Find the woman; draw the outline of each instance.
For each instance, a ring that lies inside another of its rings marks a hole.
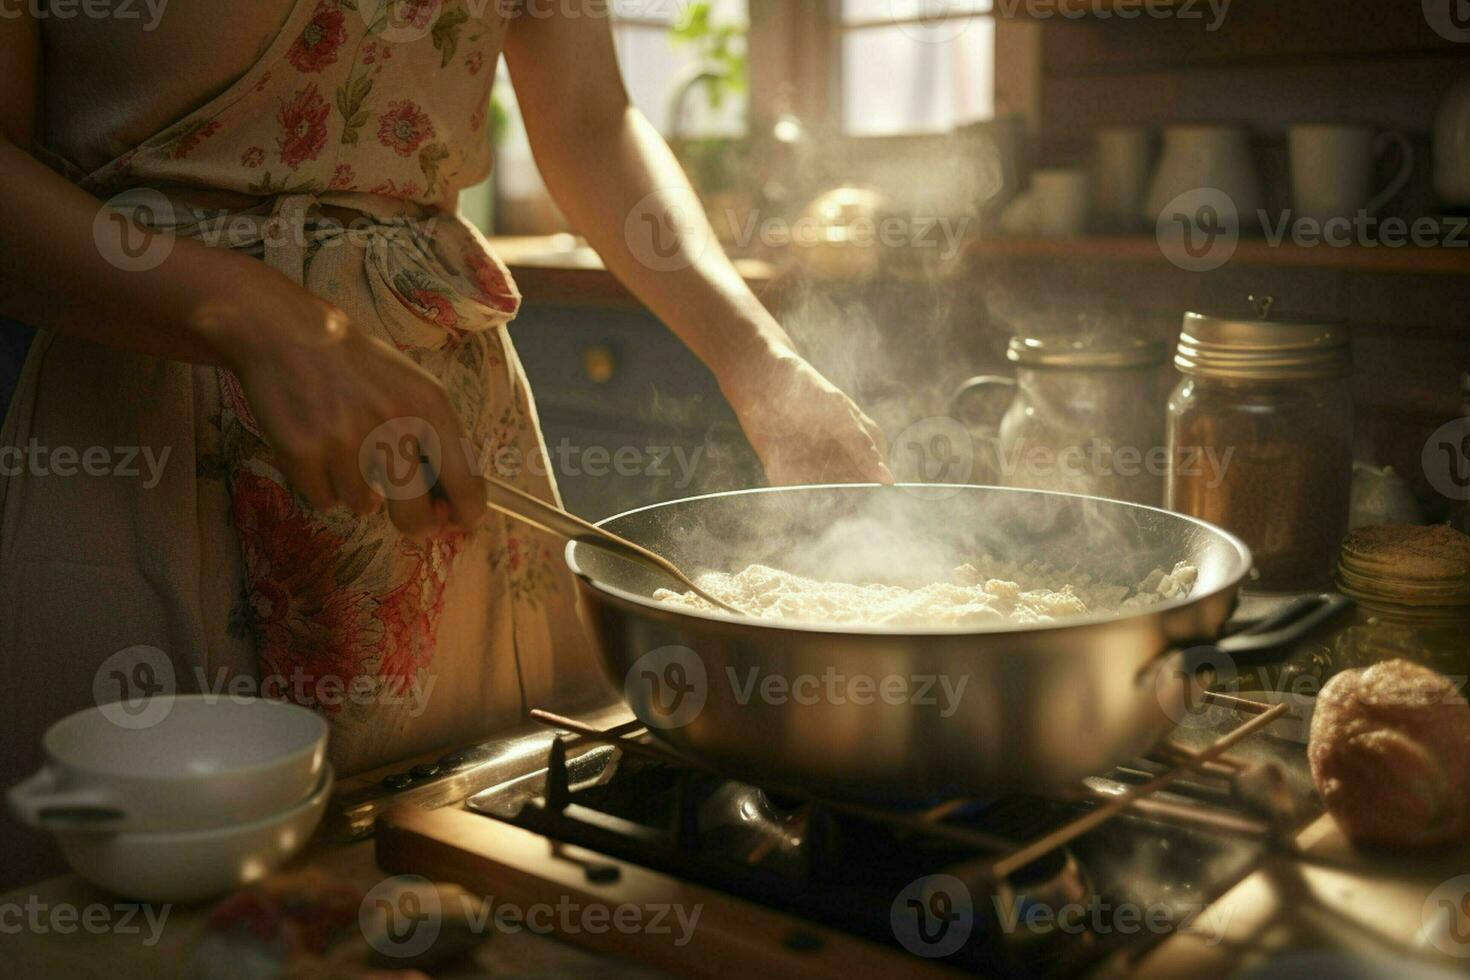
[[[0,647],[7,670],[13,768],[28,768],[43,724],[138,676],[136,649],[98,669],[117,650],[158,647],[183,691],[244,674],[328,715],[336,766],[348,773],[478,735],[553,697],[587,650],[556,543],[485,510],[476,470],[491,458],[499,475],[555,500],[532,401],[506,331],[520,295],[483,240],[454,214],[458,192],[489,173],[484,108],[503,46],[539,165],[556,202],[623,281],[712,369],[774,482],[887,480],[877,427],[801,358],[687,208],[671,241],[653,241],[691,191],[664,143],[624,95],[603,0],[493,4],[490,0],[197,0],[102,20],[24,15],[0,20],[0,54],[12,78],[0,93],[0,267],[4,314],[39,327],[0,444],[29,449],[0,487]]]

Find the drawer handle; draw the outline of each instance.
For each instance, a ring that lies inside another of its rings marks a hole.
[[[616,371],[616,359],[613,353],[609,348],[601,345],[588,347],[583,353],[583,366],[586,377],[595,384],[604,384],[611,381]]]

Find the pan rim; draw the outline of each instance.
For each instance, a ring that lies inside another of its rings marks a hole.
[[[926,491],[947,490],[982,490],[1094,501],[1141,511],[1150,511],[1193,525],[1222,539],[1236,551],[1241,566],[1217,588],[1152,605],[1127,614],[1101,613],[1038,624],[1008,624],[982,628],[945,626],[925,627],[875,625],[858,628],[850,624],[761,619],[714,611],[680,608],[594,579],[578,565],[574,555],[578,547],[596,547],[573,541],[567,543],[562,555],[569,570],[589,588],[644,609],[716,623],[779,632],[813,633],[857,637],[889,637],[1031,635],[1155,617],[1237,591],[1254,563],[1250,548],[1238,536],[1208,521],[1159,507],[1091,495],[1036,489],[975,484],[907,483],[832,483],[769,487],[760,487],[701,494],[644,505],[593,522],[599,527],[625,517],[697,501],[731,496],[803,490],[843,490],[887,487]]]

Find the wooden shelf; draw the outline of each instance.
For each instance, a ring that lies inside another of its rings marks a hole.
[[[1357,245],[1342,247],[1320,245],[1312,247],[1286,243],[1275,245],[1260,239],[1241,239],[1228,264],[1267,267],[1446,276],[1470,275],[1470,247],[1369,246]],[[980,262],[1012,259],[1097,262],[1167,263],[1156,240],[1149,236],[1089,237],[1071,239],[1007,238],[976,240],[967,247],[972,258]]]

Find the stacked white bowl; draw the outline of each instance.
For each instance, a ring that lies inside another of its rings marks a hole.
[[[144,718],[129,717],[122,702],[82,710],[54,724],[43,737],[44,763],[40,771],[8,791],[9,804],[22,821],[52,833],[71,867],[85,879],[125,897],[148,902],[188,902],[216,895],[254,880],[279,867],[306,843],[323,817],[334,777],[325,757],[327,725],[315,712],[283,702],[230,696],[184,695],[171,697],[164,711],[155,703]]]

